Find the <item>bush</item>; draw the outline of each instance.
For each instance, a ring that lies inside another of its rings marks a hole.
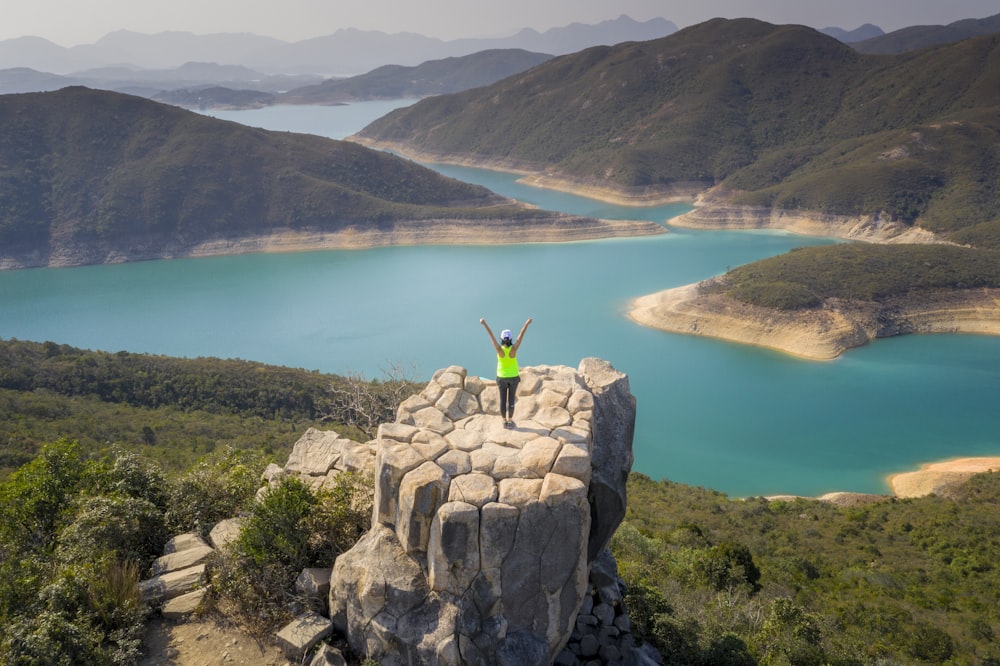
[[[748,548],[744,545],[727,542],[702,551],[694,563],[694,572],[701,581],[716,590],[723,590],[733,586],[746,587],[753,591],[758,590],[761,573],[755,564]]]
[[[293,584],[301,570],[308,567],[330,567],[339,553],[351,547],[368,527],[372,509],[371,482],[351,474],[340,474],[332,488],[315,493],[299,480],[290,477],[270,488],[260,501],[254,504],[237,540],[215,562],[212,573],[212,587],[215,597],[246,624],[251,633],[264,635],[291,617],[291,603],[296,601]]]
[[[85,497],[81,500],[74,520],[62,530],[57,538],[57,558],[65,562],[84,562],[110,555],[118,561],[136,563],[144,568],[157,556],[167,538],[162,511],[146,499],[122,496],[101,496]]]
[[[203,458],[175,484],[170,493],[169,508],[166,513],[166,520],[169,530],[174,533],[196,531],[205,536],[218,521],[242,514],[252,503],[260,483],[260,476],[265,466],[264,457],[258,453],[227,448]]]

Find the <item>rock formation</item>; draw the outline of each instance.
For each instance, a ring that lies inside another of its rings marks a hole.
[[[592,563],[604,553],[625,512],[625,482],[631,467],[635,404],[625,376],[600,359],[584,359],[578,368],[543,366],[522,369],[513,430],[505,429],[498,414],[498,395],[494,382],[469,375],[464,368],[454,366],[438,371],[423,391],[402,403],[395,423],[381,425],[376,443],[373,527],[354,548],[337,558],[331,579],[330,617],[355,650],[385,664],[550,664],[558,657],[575,631],[580,634],[577,617],[585,601],[593,607],[594,586],[589,580]],[[353,443],[345,448],[356,453],[359,445]]]

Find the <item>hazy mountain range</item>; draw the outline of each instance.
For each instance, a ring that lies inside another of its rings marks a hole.
[[[93,44],[64,48],[40,38],[29,37],[0,41],[0,94],[54,90],[75,85],[134,94],[193,108],[240,108],[264,106],[275,103],[322,104],[397,96],[421,97],[491,84],[501,78],[524,70],[548,57],[572,53],[594,46],[655,39],[675,33],[676,25],[662,18],[639,23],[625,15],[593,25],[573,24],[543,32],[527,29],[505,38],[443,41],[411,33],[386,34],[381,32],[346,29],[325,37],[291,43],[251,34],[224,34],[196,35],[177,31],[148,35],[119,30]],[[916,26],[885,34],[879,27],[867,23],[851,31],[832,26],[819,31],[866,53],[896,53],[1000,31],[1000,15],[983,19],[969,19],[942,26]]]
[[[330,35],[292,43],[251,34],[219,34],[199,35],[183,32],[165,32],[151,35],[125,31],[112,32],[93,44],[65,48],[38,37],[26,37],[0,41],[0,69],[24,67],[46,72],[79,75],[86,70],[115,66],[126,66],[132,69],[172,69],[188,62],[206,62],[224,65],[240,65],[264,74],[311,74],[326,78],[358,75],[387,64],[411,66],[430,60],[465,55],[489,49],[519,49],[556,55],[574,52],[590,46],[658,38],[676,31],[677,25],[661,17],[640,23],[624,15],[616,19],[590,25],[576,23],[542,32],[525,29],[510,37],[470,39],[445,41],[412,33],[387,34],[383,32],[342,29]]]

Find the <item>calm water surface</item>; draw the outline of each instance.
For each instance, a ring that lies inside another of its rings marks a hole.
[[[693,337],[667,334],[634,325],[623,315],[630,298],[699,280],[733,266],[826,240],[763,232],[695,232],[675,228],[658,238],[512,246],[391,248],[148,262],[124,265],[0,272],[0,337],[52,341],[95,349],[241,358],[329,372],[360,372],[373,377],[397,362],[426,377],[437,368],[457,363],[482,376],[491,376],[495,366],[489,342],[477,321],[482,315],[496,328],[518,328],[529,315],[535,319],[522,349],[523,363],[576,365],[585,355],[603,357],[628,374],[638,402],[635,469],[653,477],[715,488],[736,496],[778,493],[815,495],[834,490],[885,492],[884,475],[917,467],[920,462],[958,456],[1000,454],[994,414],[1000,394],[1000,339],[974,336],[914,336],[881,341],[829,363],[807,362],[764,350]],[[341,138],[394,106],[374,102],[367,107],[284,107],[216,115],[270,129],[288,129]],[[686,207],[628,208],[518,185],[512,175],[438,166],[441,171],[544,207],[588,215],[667,221]]]

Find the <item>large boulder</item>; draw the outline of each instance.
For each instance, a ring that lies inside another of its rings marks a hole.
[[[524,367],[511,431],[497,413],[497,390],[493,382],[469,375],[456,365],[437,372],[424,390],[401,404],[395,423],[381,426],[376,442],[373,527],[354,548],[338,557],[331,577],[330,614],[335,627],[346,635],[353,649],[388,666],[395,664],[550,664],[572,635],[582,603],[591,599],[590,569],[624,516],[626,479],[631,467],[635,409],[627,377],[600,359],[585,359],[577,370],[563,366]],[[341,442],[334,442],[326,459],[332,459]],[[318,449],[315,433],[310,446]]]

